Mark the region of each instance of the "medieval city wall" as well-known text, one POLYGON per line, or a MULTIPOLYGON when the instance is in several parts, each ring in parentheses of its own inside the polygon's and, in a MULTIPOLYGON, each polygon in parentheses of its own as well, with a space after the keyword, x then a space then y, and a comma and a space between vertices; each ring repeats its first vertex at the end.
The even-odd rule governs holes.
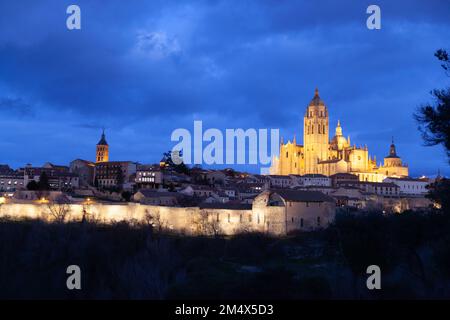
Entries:
POLYGON ((123 221, 150 223, 157 228, 168 229, 188 234, 222 234, 229 235, 244 231, 252 231, 267 232, 273 234, 285 234, 284 207, 277 207, 255 208, 251 210, 207 209, 203 209, 196 207, 171 207, 144 205, 136 203, 120 204, 92 204, 88 205, 78 204, 56 205, 29 203, 9 203, 0 206, 0 217, 26 218, 50 220, 55 219, 54 214, 66 209, 66 220, 75 221, 81 221, 84 215, 87 220, 105 223, 111 223, 123 221))

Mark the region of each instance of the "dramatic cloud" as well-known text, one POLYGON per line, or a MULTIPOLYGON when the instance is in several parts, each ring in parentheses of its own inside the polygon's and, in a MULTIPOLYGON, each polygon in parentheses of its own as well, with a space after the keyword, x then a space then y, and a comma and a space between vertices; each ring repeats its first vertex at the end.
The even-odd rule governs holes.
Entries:
POLYGON ((280 128, 283 135, 301 140, 301 123, 304 110, 317 85, 331 112, 331 129, 340 118, 344 131, 355 144, 367 144, 370 151, 381 159, 386 153, 391 136, 395 136, 399 154, 410 164, 412 174, 433 174, 439 169, 450 174, 441 148, 424 148, 411 115, 418 105, 430 99, 429 90, 449 83, 432 54, 440 47, 449 48, 450 23, 448 19, 449 1, 410 1, 406 4, 390 1, 378 1, 382 11, 382 30, 370 31, 366 27, 368 1, 230 1, 226 0, 204 1, 77 1, 82 13, 82 31, 66 30, 66 8, 72 1, 46 1, 0 2, 0 124, 9 130, 0 145, 1 151, 0 162, 21 166, 28 162, 39 164, 46 161, 66 163, 77 157, 92 158, 101 127, 106 127, 113 159, 129 159, 143 162, 159 160, 162 152, 171 148, 170 133, 178 127, 192 128, 193 120, 200 119, 208 127, 280 128), (35 139, 47 142, 35 144, 35 139))

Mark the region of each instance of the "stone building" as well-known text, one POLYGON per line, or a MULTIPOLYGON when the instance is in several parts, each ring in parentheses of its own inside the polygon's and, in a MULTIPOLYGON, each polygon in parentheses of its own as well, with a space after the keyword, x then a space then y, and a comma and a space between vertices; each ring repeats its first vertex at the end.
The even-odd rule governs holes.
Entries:
POLYGON ((100 162, 95 164, 94 177, 94 185, 100 188, 110 189, 111 188, 122 188, 127 185, 135 182, 135 175, 137 167, 137 163, 130 161, 110 161, 108 162, 100 162))
POLYGON ((162 185, 163 181, 163 173, 161 167, 157 165, 137 165, 135 183, 136 181, 137 188, 151 188, 153 189, 158 188, 162 185))
POLYGON ((404 196, 421 196, 425 195, 428 191, 427 186, 429 185, 429 181, 425 179, 402 178, 394 178, 390 177, 392 178, 387 178, 383 181, 386 182, 396 184, 399 188, 400 194, 404 196))
POLYGON ((18 172, 12 170, 8 172, 6 171, 0 172, 0 192, 13 192, 17 190, 23 189, 25 188, 24 181, 24 175, 18 172))
POLYGON ((160 192, 149 189, 141 189, 133 195, 133 200, 140 203, 145 204, 155 205, 162 206, 178 206, 179 202, 178 200, 184 195, 174 192, 160 192))
POLYGON ((79 180, 80 186, 85 187, 91 185, 93 185, 94 175, 95 163, 91 162, 91 161, 79 159, 76 159, 70 162, 69 171, 79 176, 79 180))
POLYGON ((22 174, 24 178, 23 182, 25 187, 32 181, 39 182, 41 177, 44 173, 47 177, 50 189, 53 190, 61 190, 65 191, 75 189, 79 187, 79 178, 77 174, 70 172, 69 167, 57 165, 54 165, 50 163, 46 163, 43 167, 34 167, 30 165, 19 169, 18 172, 22 174))
POLYGON ((253 211, 259 213, 261 210, 267 230, 272 230, 276 233, 287 234, 293 231, 299 231, 312 230, 328 226, 334 220, 336 207, 334 199, 318 191, 308 191, 282 189, 278 190, 272 190, 264 191, 253 200, 253 211))

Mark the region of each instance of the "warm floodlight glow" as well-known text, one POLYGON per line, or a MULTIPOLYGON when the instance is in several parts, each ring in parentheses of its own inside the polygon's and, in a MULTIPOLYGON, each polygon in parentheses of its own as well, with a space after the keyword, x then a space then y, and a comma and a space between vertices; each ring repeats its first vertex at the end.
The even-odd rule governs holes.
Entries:
POLYGON ((37 203, 44 204, 49 202, 49 200, 44 197, 43 197, 37 201, 39 202, 37 203))

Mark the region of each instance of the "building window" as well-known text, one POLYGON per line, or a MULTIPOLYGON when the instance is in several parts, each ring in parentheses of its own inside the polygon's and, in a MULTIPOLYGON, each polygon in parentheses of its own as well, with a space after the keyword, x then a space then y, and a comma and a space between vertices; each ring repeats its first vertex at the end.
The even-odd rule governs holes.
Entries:
POLYGON ((304 225, 304 221, 302 217, 300 220, 300 226, 303 227, 304 225))
POLYGON ((320 226, 321 224, 321 218, 319 217, 317 217, 317 226, 320 226))

